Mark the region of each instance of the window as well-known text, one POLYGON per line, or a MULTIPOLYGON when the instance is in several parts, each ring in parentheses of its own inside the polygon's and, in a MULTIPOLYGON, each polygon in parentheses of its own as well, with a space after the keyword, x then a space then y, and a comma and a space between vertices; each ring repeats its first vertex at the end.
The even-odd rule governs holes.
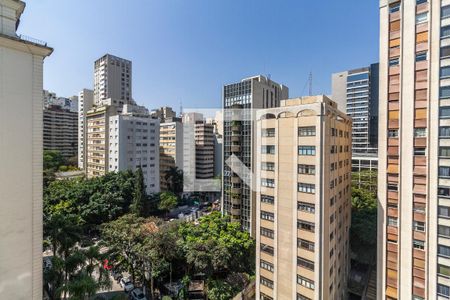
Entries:
POLYGON ((443 46, 445 47, 441 47, 441 51, 440 56, 442 58, 450 56, 450 46, 443 46))
POLYGON ((389 60, 389 65, 390 67, 399 65, 399 58, 393 58, 389 60))
POLYGON ((312 299, 297 293, 297 300, 312 300, 312 299))
POLYGON ((439 150, 439 156, 444 157, 449 157, 450 155, 450 147, 440 147, 439 150))
POLYGON ((450 227, 443 225, 438 225, 438 235, 446 237, 450 237, 450 227))
POLYGON ((264 171, 274 171, 275 169, 275 164, 272 162, 262 162, 261 169, 264 171))
POLYGON ((427 52, 419 52, 421 53, 417 53, 416 56, 416 62, 425 61, 427 60, 427 52))
POLYGON ((438 255, 448 257, 450 257, 450 247, 443 245, 438 245, 438 255))
POLYGON ((423 3, 425 3, 429 0, 416 0, 416 5, 419 5, 423 3))
POLYGON ((275 135, 275 128, 268 128, 266 129, 262 129, 262 137, 274 137, 275 135))
POLYGON ((450 295, 450 289, 449 287, 442 284, 438 284, 437 287, 437 294, 441 296, 447 297, 447 299, 450 295))
POLYGON ((310 213, 315 213, 315 205, 313 204, 302 202, 298 202, 298 210, 310 213))
POLYGON ((449 277, 450 277, 450 267, 439 264, 438 263, 437 273, 442 276, 449 277))
POLYGON ((426 154, 426 148, 422 147, 414 147, 414 155, 423 156, 426 154))
POLYGON ((448 107, 440 107, 440 118, 450 118, 450 107, 446 106, 448 107))
POLYGON ((261 292, 260 295, 260 300, 274 300, 273 298, 261 292))
POLYGON ((398 129, 392 129, 388 130, 388 137, 393 138, 398 138, 398 129))
POLYGON ((261 243, 260 246, 260 250, 263 252, 272 256, 274 255, 274 248, 271 246, 264 244, 261 243))
POLYGON ((413 245, 414 249, 424 250, 425 244, 425 242, 423 241, 418 240, 414 239, 413 241, 413 245))
POLYGON ((260 282, 261 284, 270 288, 273 289, 273 281, 266 278, 262 276, 260 276, 260 282))
POLYGON ((446 206, 438 206, 438 213, 439 217, 450 218, 450 207, 446 206))
POLYGON ((313 194, 315 193, 315 186, 314 184, 298 183, 298 192, 313 194))
POLYGON ((260 266, 261 268, 271 272, 274 272, 274 268, 273 264, 270 263, 266 261, 262 260, 260 260, 260 266))
POLYGON ((396 184, 389 184, 388 182, 387 187, 387 189, 390 191, 398 191, 398 185, 396 184))
POLYGON ((450 36, 450 26, 443 26, 445 27, 441 27, 441 38, 445 38, 450 36))
POLYGON ((298 165, 298 172, 299 174, 303 174, 314 175, 315 173, 315 166, 313 165, 307 165, 302 164, 298 165))
POLYGON ((261 153, 264 154, 275 154, 275 146, 273 145, 263 145, 261 149, 261 153))
POLYGON ((273 239, 274 237, 274 231, 270 229, 264 227, 260 227, 260 232, 261 236, 267 237, 273 239))
POLYGON ((270 204, 274 204, 274 198, 273 196, 265 195, 262 194, 261 197, 261 202, 264 203, 270 204))
POLYGON ((444 87, 440 87, 440 99, 446 98, 450 98, 450 86, 442 86, 444 87))
POLYGON ((440 77, 442 78, 446 78, 450 77, 450 66, 445 66, 440 68, 440 77))
POLYGON ((388 226, 397 227, 398 223, 398 219, 397 218, 388 216, 387 218, 388 224, 388 226))
POLYGON ((392 13, 398 12, 400 9, 400 2, 393 4, 389 7, 389 12, 392 13))
POLYGON ((425 213, 425 204, 421 203, 414 203, 413 206, 413 211, 417 213, 425 213))
POLYGON ((314 262, 311 261, 300 257, 297 257, 297 265, 301 267, 305 268, 312 271, 314 270, 314 262))
POLYGON ((275 186, 274 179, 272 179, 262 178, 261 180, 261 184, 263 187, 274 188, 275 186))
POLYGON ((425 128, 415 128, 414 131, 414 136, 417 137, 426 137, 427 133, 427 129, 425 128))
POLYGON ((309 251, 314 251, 314 242, 312 242, 302 239, 299 238, 297 241, 297 243, 298 247, 309 251))
POLYGON ((418 24, 423 23, 428 21, 428 13, 426 12, 418 14, 416 16, 416 24, 418 24))
POLYGON ((413 227, 415 231, 417 231, 424 232, 425 230, 425 223, 423 222, 417 221, 413 221, 413 227))
POLYGON ((315 227, 314 223, 312 223, 304 221, 298 220, 297 223, 297 228, 300 229, 308 231, 313 232, 315 231, 315 227))
POLYGON ((439 128, 439 137, 450 137, 450 127, 443 126, 439 128))
POLYGON ((270 212, 262 211, 261 212, 261 219, 269 221, 272 221, 273 222, 275 218, 274 214, 270 212))
POLYGON ((443 178, 450 177, 450 167, 446 166, 440 166, 439 169, 439 177, 445 177, 443 178))
POLYGON ((315 146, 299 146, 298 149, 298 153, 299 155, 312 156, 316 155, 316 151, 315 146))
POLYGON ((314 126, 310 126, 306 127, 299 127, 298 130, 298 136, 315 136, 316 134, 316 127, 314 126))
POLYGON ((297 276, 297 282, 298 284, 303 286, 314 291, 315 287, 314 281, 308 279, 302 276, 298 275, 297 276))
POLYGON ((441 9, 441 18, 444 18, 442 19, 450 17, 450 5, 446 6, 443 6, 441 9))

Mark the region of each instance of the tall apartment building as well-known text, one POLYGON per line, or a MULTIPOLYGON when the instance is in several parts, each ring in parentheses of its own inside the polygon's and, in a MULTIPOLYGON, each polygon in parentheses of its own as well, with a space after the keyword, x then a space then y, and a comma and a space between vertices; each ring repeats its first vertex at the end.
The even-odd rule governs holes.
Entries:
POLYGON ((91 110, 93 106, 93 90, 83 89, 78 96, 78 165, 79 169, 85 170, 86 166, 85 164, 86 150, 86 140, 87 138, 86 133, 87 131, 86 124, 87 111, 91 110))
POLYGON ((381 0, 380 5, 380 81, 379 164, 378 197, 379 201, 378 232, 378 299, 446 299, 450 298, 450 180, 450 139, 450 80, 450 0, 389 1, 381 0))
POLYGON ((50 92, 47 90, 43 90, 44 104, 44 109, 49 107, 52 106, 59 106, 64 109, 73 112, 77 112, 78 108, 78 96, 72 96, 68 98, 64 97, 57 97, 56 93, 50 92))
POLYGON ((167 171, 171 168, 176 167, 181 170, 183 169, 183 125, 181 119, 174 118, 171 122, 164 123, 160 123, 160 144, 159 142, 160 150, 160 185, 161 191, 167 191, 168 187, 168 184, 165 178, 167 171))
POLYGON ((105 104, 121 106, 128 103, 133 104, 132 91, 132 62, 128 60, 109 54, 107 54, 95 61, 94 66, 94 104, 99 106, 105 104), (113 99, 114 103, 109 103, 108 99, 113 99))
POLYGON ((128 112, 129 105, 125 105, 124 113, 113 116, 109 118, 109 171, 134 170, 142 168, 147 194, 160 192, 159 150, 159 120, 151 118, 148 113, 145 115, 128 112))
POLYGON ((224 109, 223 124, 223 156, 222 209, 224 214, 230 215, 232 220, 241 223, 243 229, 249 231, 254 237, 255 231, 255 215, 256 211, 255 196, 252 186, 251 172, 254 172, 254 123, 253 119, 256 109, 260 109, 273 107, 277 107, 282 99, 287 99, 289 91, 287 87, 260 75, 244 79, 241 82, 225 85, 223 89, 223 105, 224 109), (241 175, 247 178, 241 178, 235 171, 234 173, 226 161, 233 156, 241 161, 242 167, 245 167, 248 171, 246 175, 241 175))
POLYGON ((349 268, 349 236, 351 213, 351 119, 337 109, 337 104, 324 96, 311 96, 281 101, 280 107, 260 110, 257 114, 256 175, 258 186, 256 194, 257 204, 256 226, 257 256, 256 298, 265 300, 274 299, 346 299, 347 279, 349 268))
POLYGON ((379 99, 378 95, 379 83, 379 64, 377 63, 369 66, 338 73, 332 74, 332 97, 333 101, 337 102, 340 110, 344 111, 353 119, 352 138, 352 169, 354 173, 354 178, 360 182, 366 179, 361 175, 361 171, 368 170, 376 174, 378 166, 378 109, 378 103, 379 99))
POLYGON ((86 140, 85 147, 86 151, 85 162, 85 171, 88 178, 105 175, 109 170, 109 130, 110 118, 118 114, 116 106, 112 106, 102 105, 103 106, 94 107, 86 113, 86 140))
POLYGON ((25 6, 24 2, 16 0, 0 0, 0 166, 0 269, 0 299, 42 299, 42 246, 43 226, 42 222, 43 122, 43 60, 53 52, 46 43, 15 33, 25 6))
POLYGON ((43 142, 44 150, 54 150, 60 152, 64 158, 69 159, 77 156, 78 146, 78 114, 62 107, 58 105, 50 105, 44 108, 43 117, 43 142))

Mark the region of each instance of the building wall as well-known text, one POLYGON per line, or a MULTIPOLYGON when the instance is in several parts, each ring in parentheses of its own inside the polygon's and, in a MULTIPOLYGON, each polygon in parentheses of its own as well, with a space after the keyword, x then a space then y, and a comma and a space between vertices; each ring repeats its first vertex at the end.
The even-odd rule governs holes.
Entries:
POLYGON ((43 145, 42 136, 43 132, 42 113, 43 101, 42 93, 43 87, 43 58, 49 55, 52 50, 43 45, 34 44, 18 39, 15 34, 16 21, 20 16, 24 8, 24 3, 20 1, 0 0, 0 69, 0 214, 0 264, 1 268, 0 279, 3 288, 0 289, 0 299, 42 299, 42 185, 43 145))
POLYGON ((450 105, 449 96, 444 87, 450 85, 443 72, 448 64, 449 40, 447 36, 441 36, 442 28, 450 24, 449 17, 441 17, 441 8, 450 9, 450 0, 433 0, 421 3, 414 1, 391 1, 381 0, 380 5, 380 128, 379 137, 380 141, 378 187, 379 208, 378 213, 378 294, 381 299, 447 299, 450 295, 449 286, 450 264, 446 251, 450 250, 450 233, 445 232, 450 230, 447 211, 449 194, 446 172, 442 167, 448 166, 448 155, 440 150, 449 145, 446 137, 441 137, 440 129, 450 125, 442 108, 450 105))
POLYGON ((60 108, 59 106, 50 106, 45 108, 43 114, 43 140, 44 150, 53 150, 58 151, 67 159, 77 157, 78 152, 78 116, 76 112, 72 112, 68 110, 60 108))
POLYGON ((262 137, 258 139, 257 148, 256 177, 258 186, 256 200, 257 212, 256 217, 257 263, 256 293, 258 299, 346 299, 346 285, 349 266, 349 245, 350 213, 351 209, 350 192, 351 121, 342 113, 336 110, 336 104, 325 97, 317 96, 290 100, 283 102, 280 108, 266 109, 258 113, 257 134, 262 137), (304 155, 298 151, 301 146, 314 147, 315 155, 304 155), (305 166, 316 170, 311 174, 305 174, 299 170, 305 166), (262 147, 274 146, 273 151, 266 154, 262 152, 262 147), (307 128, 311 132, 305 136, 299 134, 300 130, 307 128), (266 129, 273 130, 273 134, 263 134, 266 129), (273 180, 273 184, 263 184, 267 180, 273 180), (307 190, 299 188, 307 184, 307 190), (268 196, 274 202, 266 201, 268 196))
POLYGON ((79 93, 78 110, 78 168, 84 170, 86 167, 85 163, 86 151, 86 138, 87 140, 86 131, 87 131, 86 126, 86 121, 87 111, 91 110, 93 106, 93 90, 84 89, 79 93))
POLYGON ((109 118, 109 171, 114 172, 128 170, 136 171, 140 167, 143 172, 146 189, 147 194, 156 193, 160 192, 159 147, 159 120, 148 118, 123 115, 118 115, 109 118))
POLYGON ((249 231, 253 236, 255 233, 255 215, 256 211, 255 198, 255 194, 251 186, 253 185, 250 173, 246 179, 249 185, 245 184, 231 169, 225 162, 233 155, 237 157, 247 169, 253 172, 254 158, 254 135, 253 117, 255 113, 254 109, 259 109, 279 106, 280 100, 288 98, 289 91, 287 87, 277 83, 263 76, 256 76, 244 79, 240 82, 224 86, 223 94, 224 116, 224 135, 223 139, 224 145, 223 158, 224 164, 222 189, 223 193, 222 200, 222 209, 224 213, 230 215, 233 221, 238 221, 242 224, 242 228, 249 231))
POLYGON ((160 187, 162 191, 167 191, 167 183, 165 179, 166 171, 173 167, 178 167, 181 171, 183 168, 183 125, 180 120, 174 122, 164 123, 160 123, 160 187))

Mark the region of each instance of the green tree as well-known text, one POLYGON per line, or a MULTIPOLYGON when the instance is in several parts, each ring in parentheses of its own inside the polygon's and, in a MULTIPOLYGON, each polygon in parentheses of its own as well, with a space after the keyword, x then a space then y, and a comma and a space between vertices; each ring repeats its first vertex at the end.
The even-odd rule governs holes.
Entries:
POLYGON ((160 201, 158 207, 158 209, 167 213, 168 212, 172 209, 176 207, 178 203, 178 199, 177 198, 173 193, 169 192, 162 192, 160 195, 160 201))
POLYGON ((179 169, 175 166, 176 167, 171 167, 166 171, 165 175, 165 179, 168 185, 168 190, 173 193, 177 195, 180 195, 183 191, 183 171, 179 169))
POLYGON ((350 243, 352 251, 356 256, 357 260, 363 263, 372 263, 376 253, 377 227, 377 201, 376 194, 369 190, 356 187, 352 187, 352 213, 351 228, 350 243))
POLYGON ((136 172, 135 177, 135 186, 133 196, 133 201, 130 207, 130 211, 134 214, 142 217, 146 213, 144 212, 145 208, 145 203, 147 199, 146 190, 143 173, 141 168, 139 167, 136 172))
POLYGON ((232 299, 234 295, 235 297, 236 291, 227 281, 221 280, 209 280, 207 286, 208 286, 207 293, 208 299, 213 300, 227 300, 232 299))

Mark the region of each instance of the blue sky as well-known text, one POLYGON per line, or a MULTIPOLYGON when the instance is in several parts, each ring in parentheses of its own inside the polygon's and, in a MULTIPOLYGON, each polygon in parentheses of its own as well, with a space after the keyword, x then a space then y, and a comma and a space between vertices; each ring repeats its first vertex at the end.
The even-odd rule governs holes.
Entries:
POLYGON ((221 107, 221 86, 255 74, 270 74, 272 79, 289 87, 291 98, 309 93, 306 87, 309 72, 313 71, 313 90, 315 94, 331 92, 331 73, 363 66, 378 61, 378 0, 368 0, 171 0, 28 0, 26 10, 22 18, 19 32, 48 42, 55 50, 45 63, 44 88, 51 90, 62 96, 70 96, 85 88, 93 88, 93 61, 107 52, 133 61, 133 96, 137 102, 152 109, 167 104, 178 111, 181 100, 186 108, 221 107))

